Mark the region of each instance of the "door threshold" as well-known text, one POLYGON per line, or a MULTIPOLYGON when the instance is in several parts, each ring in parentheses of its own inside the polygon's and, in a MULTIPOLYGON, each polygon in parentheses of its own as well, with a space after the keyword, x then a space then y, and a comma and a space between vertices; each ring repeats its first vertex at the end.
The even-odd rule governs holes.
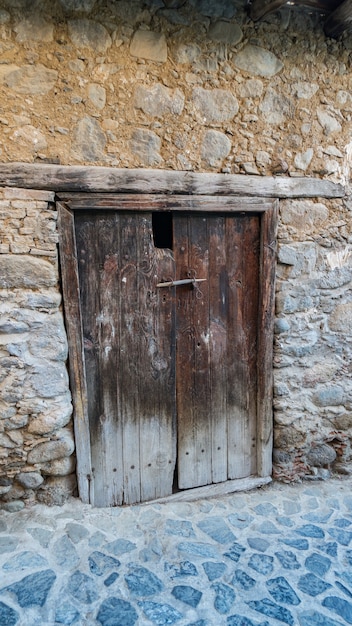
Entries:
POLYGON ((271 476, 263 477, 250 476, 245 478, 230 480, 223 482, 185 490, 160 498, 140 503, 142 505, 158 503, 179 502, 187 502, 196 500, 228 495, 228 494, 237 492, 250 490, 269 484, 272 480, 271 476))

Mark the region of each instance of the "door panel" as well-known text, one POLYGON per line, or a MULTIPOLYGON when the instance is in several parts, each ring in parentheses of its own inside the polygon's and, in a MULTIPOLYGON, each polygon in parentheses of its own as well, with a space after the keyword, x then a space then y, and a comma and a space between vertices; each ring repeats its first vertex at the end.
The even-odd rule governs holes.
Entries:
POLYGON ((178 277, 185 278, 189 275, 207 279, 192 290, 187 286, 177 288, 176 326, 177 330, 176 355, 176 371, 178 442, 178 487, 184 489, 251 475, 256 472, 256 453, 255 444, 257 413, 256 403, 257 395, 257 331, 259 287, 259 216, 205 216, 191 214, 174 216, 174 252, 178 277))
POLYGON ((158 277, 174 277, 174 263, 170 252, 156 249, 153 244, 151 213, 138 216, 116 212, 92 213, 80 211, 75 220, 84 343, 88 393, 88 408, 91 438, 92 472, 95 506, 104 506, 136 502, 171 494, 176 454, 174 414, 173 319, 172 292, 160 293, 155 287, 158 277))

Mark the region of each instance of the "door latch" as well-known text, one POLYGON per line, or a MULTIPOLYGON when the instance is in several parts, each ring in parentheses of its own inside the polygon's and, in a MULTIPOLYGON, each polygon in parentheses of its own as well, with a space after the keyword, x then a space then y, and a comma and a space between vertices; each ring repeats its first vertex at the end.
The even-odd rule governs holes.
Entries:
POLYGON ((166 282, 159 283, 155 286, 158 287, 170 287, 189 284, 193 284, 206 281, 208 279, 202 278, 188 278, 186 279, 174 280, 166 282))

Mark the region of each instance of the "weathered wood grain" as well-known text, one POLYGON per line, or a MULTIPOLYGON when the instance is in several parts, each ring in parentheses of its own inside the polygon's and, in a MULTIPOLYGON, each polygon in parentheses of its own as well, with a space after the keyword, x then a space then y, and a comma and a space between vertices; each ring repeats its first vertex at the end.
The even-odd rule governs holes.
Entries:
POLYGON ((266 2, 262 0, 252 0, 250 8, 250 15, 254 22, 264 17, 270 13, 286 7, 289 5, 294 6, 304 6, 316 9, 321 11, 328 12, 332 11, 336 6, 340 0, 293 0, 289 4, 287 0, 270 0, 266 2))
POLYGON ((187 490, 175 493, 167 497, 161 498, 156 500, 155 503, 180 502, 190 502, 195 500, 206 499, 213 497, 220 497, 232 493, 246 491, 264 486, 272 481, 271 476, 261 477, 250 476, 242 479, 228 480, 228 481, 187 490))
POLYGON ((150 193, 209 195, 229 195, 292 198, 297 197, 342 197, 346 194, 343 186, 330 181, 313 178, 265 177, 238 175, 200 173, 144 169, 120 169, 92 166, 62 166, 43 164, 10 163, 12 164, 0 164, 0 186, 5 186, 32 189, 44 189, 60 192, 64 191, 75 192, 150 193))
POLYGON ((92 472, 90 445, 90 434, 88 412, 88 399, 86 379, 85 375, 82 324, 79 290, 79 281, 73 213, 62 203, 57 203, 58 215, 59 245, 60 260, 65 319, 69 352, 69 360, 70 382, 74 411, 74 426, 77 462, 76 467, 79 495, 83 502, 88 503, 92 502, 91 486, 92 472))
POLYGON ((352 0, 344 0, 331 14, 327 19, 324 25, 324 29, 327 36, 331 37, 336 38, 342 34, 346 29, 351 29, 352 23, 352 0))

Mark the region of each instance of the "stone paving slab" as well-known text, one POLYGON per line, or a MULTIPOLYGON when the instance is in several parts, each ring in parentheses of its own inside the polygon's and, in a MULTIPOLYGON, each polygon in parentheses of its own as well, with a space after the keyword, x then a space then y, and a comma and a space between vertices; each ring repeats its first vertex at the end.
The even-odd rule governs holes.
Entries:
POLYGON ((297 485, 273 484, 254 491, 187 503, 150 504, 112 509, 97 509, 73 499, 62 507, 48 508, 41 505, 15 513, 0 512, 0 626, 43 626, 62 625, 89 626, 147 626, 158 625, 199 626, 341 626, 352 623, 352 479, 345 478, 297 485))

